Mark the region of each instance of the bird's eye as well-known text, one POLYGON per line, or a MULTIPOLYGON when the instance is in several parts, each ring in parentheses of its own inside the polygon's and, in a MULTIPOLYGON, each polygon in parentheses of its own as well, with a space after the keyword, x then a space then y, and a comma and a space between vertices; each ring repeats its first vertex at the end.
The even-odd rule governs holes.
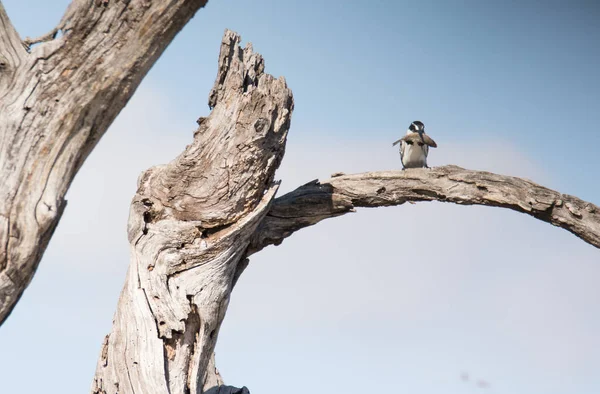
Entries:
POLYGON ((405 141, 408 145, 412 145, 414 143, 411 141, 405 141))
POLYGON ((418 142, 419 147, 420 146, 423 146, 425 144, 422 142, 418 142))

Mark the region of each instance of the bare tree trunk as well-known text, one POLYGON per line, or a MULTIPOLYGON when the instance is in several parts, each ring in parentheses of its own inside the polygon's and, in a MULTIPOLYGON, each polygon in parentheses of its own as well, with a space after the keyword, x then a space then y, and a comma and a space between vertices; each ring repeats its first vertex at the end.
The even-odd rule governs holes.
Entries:
POLYGON ((292 94, 283 78, 275 79, 264 72, 264 60, 248 46, 241 50, 239 35, 228 31, 222 41, 217 79, 210 94, 209 105, 214 108, 209 117, 201 120, 193 142, 171 163, 149 169, 139 177, 137 192, 132 202, 128 230, 131 247, 131 260, 126 282, 119 301, 111 333, 105 341, 92 389, 93 393, 199 393, 223 382, 216 375, 214 363, 208 368, 232 288, 247 264, 246 250, 252 236, 268 210, 278 187, 272 180, 283 155, 293 107, 292 94))
POLYGON ((208 0, 168 0, 146 1, 74 0, 57 27, 43 37, 22 41, 10 22, 0 1, 0 304, 0 324, 5 320, 31 279, 65 207, 64 196, 74 176, 90 152, 135 91, 144 76, 176 34, 208 0))
POLYGON ((137 192, 132 202, 128 232, 131 245, 131 260, 128 276, 118 304, 112 331, 105 339, 92 388, 92 393, 202 393, 223 383, 214 366, 213 351, 233 286, 248 263, 248 256, 271 244, 278 244, 295 231, 323 220, 353 211, 355 207, 381 207, 419 201, 444 201, 467 205, 478 204, 509 208, 565 228, 596 247, 600 247, 600 212, 595 205, 545 188, 524 179, 462 169, 455 166, 350 175, 338 174, 324 182, 313 181, 273 201, 277 188, 272 177, 283 156, 293 105, 292 95, 282 78, 276 79, 264 73, 264 60, 249 47, 239 48, 240 36, 228 30, 222 40, 217 79, 209 97, 209 105, 214 108, 209 118, 201 118, 192 143, 171 163, 149 169, 140 176, 137 192))
MULTIPOLYGON (((192 143, 173 162, 147 170, 139 178, 137 192, 132 202, 128 228, 132 259, 110 334, 105 338, 92 387, 93 393, 200 393, 223 383, 215 367, 213 351, 233 286, 248 264, 248 256, 271 244, 279 244, 293 232, 327 218, 353 211, 355 207, 379 207, 418 201, 436 201, 504 207, 523 212, 570 231, 592 245, 600 247, 600 210, 594 205, 517 178, 451 167, 337 176, 323 182, 312 182, 274 200, 278 185, 272 179, 283 156, 293 108, 293 97, 283 78, 277 79, 264 73, 264 60, 249 47, 239 48, 240 36, 227 30, 222 42, 217 79, 208 99, 213 113, 200 121, 192 143)), ((0 323, 4 321, 30 281, 65 206, 64 195, 78 169, 170 41, 207 0, 93 0, 74 0, 56 29, 41 38, 21 41, 0 3, 0 178, 3 182, 0 191, 0 323)))

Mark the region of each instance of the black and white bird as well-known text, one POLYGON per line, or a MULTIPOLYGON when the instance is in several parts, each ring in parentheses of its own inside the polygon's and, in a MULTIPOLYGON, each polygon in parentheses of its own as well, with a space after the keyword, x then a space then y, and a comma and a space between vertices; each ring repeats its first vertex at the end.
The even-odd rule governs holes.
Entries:
POLYGON ((400 142, 400 155, 403 168, 418 168, 423 167, 427 168, 427 158, 429 151, 429 147, 437 148, 437 144, 425 132, 425 127, 423 123, 417 120, 411 123, 405 136, 393 143, 393 147, 400 142))

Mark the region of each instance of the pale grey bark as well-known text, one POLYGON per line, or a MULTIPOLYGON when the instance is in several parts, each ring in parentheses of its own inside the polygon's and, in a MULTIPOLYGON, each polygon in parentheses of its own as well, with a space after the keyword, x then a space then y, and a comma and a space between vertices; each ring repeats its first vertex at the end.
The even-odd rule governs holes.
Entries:
POLYGON ((129 1, 105 0, 74 0, 56 28, 43 37, 22 41, 10 22, 4 8, 0 2, 0 305, 0 324, 5 320, 31 279, 65 207, 64 196, 75 174, 93 148, 134 92, 144 76, 176 34, 208 0, 133 0, 129 1))
POLYGON ((131 206, 128 231, 131 248, 131 260, 127 279, 118 304, 112 330, 105 342, 92 388, 93 393, 200 393, 222 383, 210 361, 233 286, 247 264, 246 250, 252 236, 268 210, 278 187, 273 181, 274 174, 283 156, 293 108, 292 94, 283 78, 276 79, 264 72, 264 61, 248 44, 244 50, 239 45, 241 38, 228 30, 222 41, 217 79, 210 94, 209 105, 214 108, 208 118, 201 119, 192 143, 171 163, 146 170, 138 179, 138 189, 131 206))
POLYGON ((294 232, 302 228, 313 225, 324 219, 355 211, 355 207, 378 207, 400 205, 406 202, 429 201, 448 202, 463 205, 483 205, 506 208, 527 214, 556 226, 564 228, 595 247, 600 248, 600 208, 579 198, 554 191, 521 178, 465 169, 455 166, 446 166, 430 169, 416 169, 347 175, 340 173, 333 175, 331 179, 319 182, 315 180, 275 200, 269 212, 254 236, 248 254, 254 253, 271 244, 277 245, 294 232))
POLYGON ((567 229, 593 245, 600 246, 600 215, 596 206, 542 187, 524 179, 468 170, 453 166, 351 175, 337 174, 325 182, 313 181, 275 200, 277 186, 272 177, 283 156, 293 103, 291 92, 282 78, 276 79, 264 73, 264 61, 250 46, 239 48, 240 36, 228 30, 222 40, 217 79, 209 97, 209 105, 214 108, 209 117, 201 119, 193 141, 182 154, 169 164, 151 168, 141 175, 130 213, 128 234, 131 245, 131 260, 127 281, 120 298, 112 330, 104 344, 92 389, 93 393, 202 393, 223 383, 214 366, 213 351, 233 286, 248 263, 248 256, 271 244, 277 244, 296 231, 325 219, 353 211, 355 207, 380 207, 419 201, 442 201, 468 205, 477 204, 511 208, 567 229))
MULTIPOLYGON (((213 351, 233 287, 248 263, 248 256, 271 244, 278 244, 295 231, 361 207, 381 207, 419 201, 435 201, 496 206, 516 210, 564 228, 596 247, 600 247, 600 213, 597 206, 519 178, 466 170, 453 166, 351 175, 339 174, 324 182, 313 181, 278 199, 273 175, 283 156, 294 101, 284 79, 265 74, 263 58, 248 46, 242 50, 239 35, 226 30, 221 46, 217 79, 209 97, 210 117, 201 119, 193 141, 171 164, 150 168, 140 176, 130 212, 128 231, 132 259, 110 333, 105 337, 92 386, 93 393, 169 393, 236 392, 233 388, 214 389, 224 383, 215 367, 213 351)), ((0 179, 4 180, 0 189, 0 323, 4 320, 31 279, 65 205, 64 195, 77 170, 137 87, 146 72, 185 23, 207 0, 143 1, 74 0, 58 27, 43 37, 21 41, 0 4, 0 179)))

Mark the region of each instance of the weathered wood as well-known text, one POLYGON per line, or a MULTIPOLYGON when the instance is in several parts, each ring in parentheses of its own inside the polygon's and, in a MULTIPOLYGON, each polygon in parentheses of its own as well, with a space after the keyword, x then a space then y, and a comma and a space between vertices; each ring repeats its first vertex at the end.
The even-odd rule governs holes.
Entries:
MULTIPOLYGON (((210 117, 201 119, 192 143, 172 163, 151 168, 140 176, 130 212, 128 235, 131 246, 131 262, 112 327, 103 344, 92 387, 92 393, 157 393, 248 392, 230 387, 217 388, 224 383, 215 367, 214 348, 233 286, 248 264, 248 256, 271 244, 278 244, 294 232, 327 218, 342 215, 359 207, 379 207, 418 201, 439 201, 496 206, 517 210, 568 230, 594 246, 600 247, 600 213, 595 205, 542 187, 523 179, 467 170, 452 166, 427 169, 334 176, 325 182, 313 182, 274 200, 278 185, 272 179, 283 156, 293 108, 293 97, 283 78, 276 79, 264 73, 264 59, 249 46, 241 50, 239 36, 227 30, 222 42, 216 83, 209 96, 210 117)), ((0 323, 7 317, 32 277, 66 203, 63 197, 77 170, 140 83, 142 78, 172 38, 207 0, 98 1, 74 0, 58 26, 43 37, 21 41, 0 3, 0 255, 0 323)))
POLYGON ((132 95, 144 76, 176 34, 208 0, 168 0, 144 1, 74 0, 56 28, 40 39, 21 41, 0 3, 0 319, 0 324, 5 320, 33 276, 66 203, 64 196, 75 174, 103 134, 132 95), (31 43, 39 43, 30 49, 31 43))
POLYGON ((277 244, 298 229, 315 224, 324 219, 353 211, 355 207, 380 207, 419 201, 445 201, 460 204, 479 204, 511 208, 566 228, 596 246, 600 245, 600 220, 597 207, 573 197, 560 194, 523 179, 467 170, 454 166, 352 175, 337 174, 325 182, 313 181, 275 200, 277 187, 272 178, 283 156, 293 103, 292 96, 283 79, 276 80, 264 72, 264 61, 247 46, 243 51, 239 46, 240 36, 227 30, 222 42, 217 79, 209 97, 209 105, 214 108, 209 117, 201 119, 192 143, 171 163, 149 169, 139 177, 137 192, 132 202, 128 230, 131 252, 130 270, 117 309, 112 330, 105 340, 92 389, 94 393, 114 392, 125 393, 196 393, 218 391, 215 387, 223 383, 215 369, 213 351, 233 286, 249 262, 246 257, 270 244, 277 244))
POLYGON ((214 108, 209 117, 202 120, 191 144, 171 163, 149 169, 139 177, 137 192, 132 201, 128 229, 131 252, 131 261, 126 283, 118 304, 112 330, 105 342, 98 365, 92 389, 93 393, 200 393, 223 382, 215 375, 214 360, 209 364, 234 283, 248 263, 244 255, 251 238, 269 208, 279 185, 272 180, 283 155, 293 107, 292 94, 283 78, 276 79, 264 72, 263 57, 253 52, 251 44, 241 49, 239 35, 227 30, 222 41, 217 79, 209 97, 209 105, 214 108))
POLYGON ((527 214, 556 226, 564 228, 595 247, 600 248, 600 207, 573 196, 562 194, 521 178, 500 175, 488 172, 467 170, 456 166, 445 166, 431 169, 410 169, 402 171, 375 172, 351 175, 334 174, 331 179, 320 182, 313 181, 275 200, 271 208, 253 238, 248 255, 256 252, 269 245, 277 245, 294 232, 302 228, 313 225, 325 219, 353 212, 355 207, 376 207, 400 205, 406 202, 429 201, 449 202, 462 205, 483 205, 506 208, 527 214))

